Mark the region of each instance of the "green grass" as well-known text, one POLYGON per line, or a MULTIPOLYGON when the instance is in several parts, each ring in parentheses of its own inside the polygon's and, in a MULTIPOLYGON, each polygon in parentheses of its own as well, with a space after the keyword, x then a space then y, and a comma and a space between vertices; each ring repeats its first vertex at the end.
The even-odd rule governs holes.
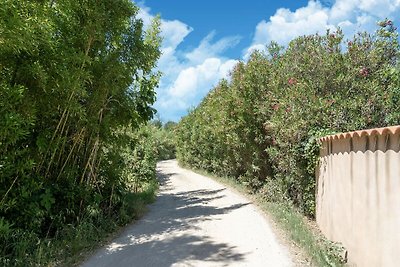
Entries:
POLYGON ((0 255, 0 266, 76 266, 84 260, 91 252, 107 243, 119 233, 128 224, 141 217, 146 211, 148 204, 154 201, 158 185, 154 182, 148 184, 141 193, 133 194, 129 194, 125 197, 123 207, 119 213, 114 215, 100 214, 95 216, 82 218, 79 224, 75 225, 66 225, 63 229, 59 229, 56 235, 52 238, 40 239, 29 233, 15 233, 7 240, 9 244, 16 248, 17 254, 11 258, 4 255, 0 255))
POLYGON ((321 233, 309 222, 307 218, 298 211, 288 201, 274 202, 267 201, 261 193, 253 193, 244 185, 235 179, 227 177, 219 177, 201 170, 195 169, 195 172, 212 178, 217 181, 245 195, 249 198, 267 214, 272 219, 279 229, 283 230, 285 236, 297 245, 306 257, 315 266, 339 266, 345 266, 340 255, 342 251, 341 247, 323 237, 321 233))
POLYGON ((296 244, 306 252, 306 254, 316 266, 343 266, 342 261, 340 258, 340 247, 327 240, 306 222, 307 219, 300 213, 293 208, 293 206, 288 203, 273 203, 258 198, 258 203, 273 219, 289 236, 296 244))

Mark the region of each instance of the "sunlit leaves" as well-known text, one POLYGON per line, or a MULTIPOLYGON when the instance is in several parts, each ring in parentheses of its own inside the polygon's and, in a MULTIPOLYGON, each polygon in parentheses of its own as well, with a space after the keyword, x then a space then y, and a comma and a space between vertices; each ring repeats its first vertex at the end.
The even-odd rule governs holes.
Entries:
MULTIPOLYGON (((15 222, 13 227, 45 235, 66 224, 78 222, 86 205, 108 201, 103 207, 104 211, 120 204, 116 201, 128 182, 117 174, 133 171, 119 161, 123 151, 135 150, 141 143, 137 138, 128 145, 129 134, 115 134, 122 128, 131 128, 130 132, 136 132, 140 125, 152 118, 154 111, 151 107, 155 100, 155 88, 161 75, 153 70, 160 55, 160 22, 158 18, 145 30, 142 21, 136 17, 140 9, 129 0, 75 1, 71 0, 59 1, 48 0, 36 1, 1 0, 0 7, 0 186, 0 217, 15 222), (92 198, 92 192, 103 197, 99 200, 92 198)), ((140 168, 133 172, 142 172, 140 168)), ((150 165, 142 168, 150 169, 150 165)))
POLYGON ((233 70, 230 83, 223 81, 210 92, 199 106, 182 119, 178 128, 178 158, 182 163, 222 175, 231 176, 250 186, 254 190, 261 190, 271 199, 289 198, 308 215, 314 215, 315 163, 318 153, 318 138, 325 134, 385 126, 399 123, 399 51, 398 36, 391 21, 385 20, 376 34, 359 33, 351 40, 344 40, 341 30, 334 32, 327 31, 326 35, 303 36, 292 40, 285 50, 274 42, 267 47, 270 54, 254 53, 246 63, 241 62, 233 70), (275 190, 279 196, 270 190, 275 190))

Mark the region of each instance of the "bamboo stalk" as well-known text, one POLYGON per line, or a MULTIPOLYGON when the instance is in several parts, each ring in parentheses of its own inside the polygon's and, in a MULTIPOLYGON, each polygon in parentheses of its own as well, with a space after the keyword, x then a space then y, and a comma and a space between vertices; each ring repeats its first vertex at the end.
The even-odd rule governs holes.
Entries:
MULTIPOLYGON (((87 129, 83 128, 84 129, 83 131, 83 135, 80 139, 80 142, 78 147, 76 151, 78 152, 81 151, 82 147, 84 143, 83 140, 84 140, 85 130, 87 129)), ((78 161, 79 157, 75 157, 74 162, 75 165, 80 163, 76 162, 78 161)))
POLYGON ((96 139, 95 143, 92 148, 91 153, 90 153, 86 164, 81 177, 80 184, 82 184, 86 173, 87 168, 88 169, 90 162, 91 159, 93 155, 96 145, 97 140, 96 139))
MULTIPOLYGON (((100 138, 98 134, 96 141, 96 146, 95 153, 92 159, 92 164, 90 165, 94 166, 98 156, 98 152, 100 147, 100 138)), ((93 173, 92 173, 93 175, 95 174, 93 173)))
MULTIPOLYGON (((74 139, 73 145, 68 156, 63 165, 56 180, 58 180, 62 173, 70 158, 75 147, 78 142, 77 140, 80 140, 78 137, 75 141, 74 139)), ((82 129, 79 135, 82 134, 83 130, 84 129, 82 129)))
POLYGON ((44 163, 47 155, 51 147, 52 143, 53 142, 56 135, 58 131, 60 126, 64 119, 64 117, 67 111, 67 107, 63 112, 62 116, 61 117, 50 141, 47 149, 44 155, 43 156, 41 161, 39 165, 38 166, 37 171, 41 170, 42 166, 44 163))
POLYGON ((61 163, 62 156, 64 153, 65 148, 66 146, 68 135, 69 129, 70 127, 68 126, 67 130, 65 132, 65 137, 64 137, 65 139, 63 143, 62 144, 60 152, 58 157, 56 167, 60 166, 60 161, 61 163))
POLYGON ((114 191, 114 185, 113 183, 110 197, 109 204, 109 214, 111 212, 112 200, 113 195, 114 191))
POLYGON ((97 137, 95 145, 95 149, 94 154, 92 158, 92 163, 88 166, 90 166, 90 170, 88 179, 87 184, 90 184, 91 178, 91 177, 95 178, 95 174, 96 175, 93 169, 93 166, 97 158, 97 154, 99 146, 99 137, 97 137))
MULTIPOLYGON (((57 144, 52 154, 48 165, 46 171, 44 178, 46 179, 49 172, 51 166, 56 154, 57 150, 59 146, 60 141, 62 138, 61 136, 58 140, 57 144)), ((66 123, 68 119, 69 114, 69 110, 67 113, 66 119, 65 119, 59 135, 62 136, 63 133, 65 128, 66 123)), ((60 156, 61 156, 61 151, 60 154, 59 152, 60 156)), ((66 140, 64 143, 65 144, 66 140)))
POLYGON ((1 204, 3 204, 4 201, 11 190, 16 182, 18 178, 18 175, 14 180, 12 184, 3 197, 0 203, 1 204))
MULTIPOLYGON (((37 172, 40 171, 46 159, 47 155, 56 136, 62 123, 63 123, 63 127, 64 127, 69 116, 69 104, 71 101, 75 93, 76 86, 75 85, 68 99, 67 104, 67 105, 64 110, 51 139, 49 143, 48 149, 46 151, 39 165, 38 164, 37 172)), ((86 48, 85 49, 85 57, 87 57, 90 49, 94 40, 93 34, 89 36, 86 48)), ((84 67, 86 63, 86 58, 85 58, 81 65, 80 69, 82 70, 84 67)), ((47 168, 45 177, 46 177, 51 164, 49 164, 48 168, 47 168)), ((50 163, 52 162, 54 155, 51 158, 50 163)), ((56 148, 53 154, 54 154, 57 149, 56 148)), ((61 134, 62 136, 62 131, 61 134)))

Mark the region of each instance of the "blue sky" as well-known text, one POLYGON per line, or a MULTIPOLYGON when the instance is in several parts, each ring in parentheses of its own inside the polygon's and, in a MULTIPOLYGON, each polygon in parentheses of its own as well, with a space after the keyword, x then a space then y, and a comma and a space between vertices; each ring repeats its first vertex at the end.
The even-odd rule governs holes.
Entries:
POLYGON ((159 61, 158 68, 164 74, 157 92, 157 101, 154 106, 158 111, 160 118, 165 122, 170 120, 177 121, 187 113, 188 109, 197 105, 213 86, 217 84, 220 79, 228 76, 231 69, 240 60, 245 60, 254 49, 264 49, 265 45, 273 40, 283 45, 287 45, 290 40, 303 34, 325 33, 328 28, 334 30, 339 25, 349 39, 356 31, 374 31, 376 27, 376 21, 386 18, 392 19, 396 23, 400 17, 400 0, 335 0, 313 1, 300 0, 284 1, 248 0, 244 1, 210 0, 194 1, 172 0, 145 0, 137 3, 141 8, 140 16, 147 25, 155 15, 160 14, 162 19, 163 55, 159 61))

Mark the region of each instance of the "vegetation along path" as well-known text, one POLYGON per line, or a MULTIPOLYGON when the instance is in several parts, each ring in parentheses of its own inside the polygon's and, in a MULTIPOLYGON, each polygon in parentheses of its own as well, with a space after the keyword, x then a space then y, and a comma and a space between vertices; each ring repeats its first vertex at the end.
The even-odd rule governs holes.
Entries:
POLYGON ((126 229, 121 236, 105 247, 101 249, 82 265, 86 267, 93 266, 242 266, 292 266, 293 264, 287 249, 278 242, 266 218, 259 212, 257 207, 252 204, 245 198, 209 178, 178 167, 176 160, 159 162, 157 169, 161 185, 158 200, 150 206, 150 211, 140 221, 126 229))

